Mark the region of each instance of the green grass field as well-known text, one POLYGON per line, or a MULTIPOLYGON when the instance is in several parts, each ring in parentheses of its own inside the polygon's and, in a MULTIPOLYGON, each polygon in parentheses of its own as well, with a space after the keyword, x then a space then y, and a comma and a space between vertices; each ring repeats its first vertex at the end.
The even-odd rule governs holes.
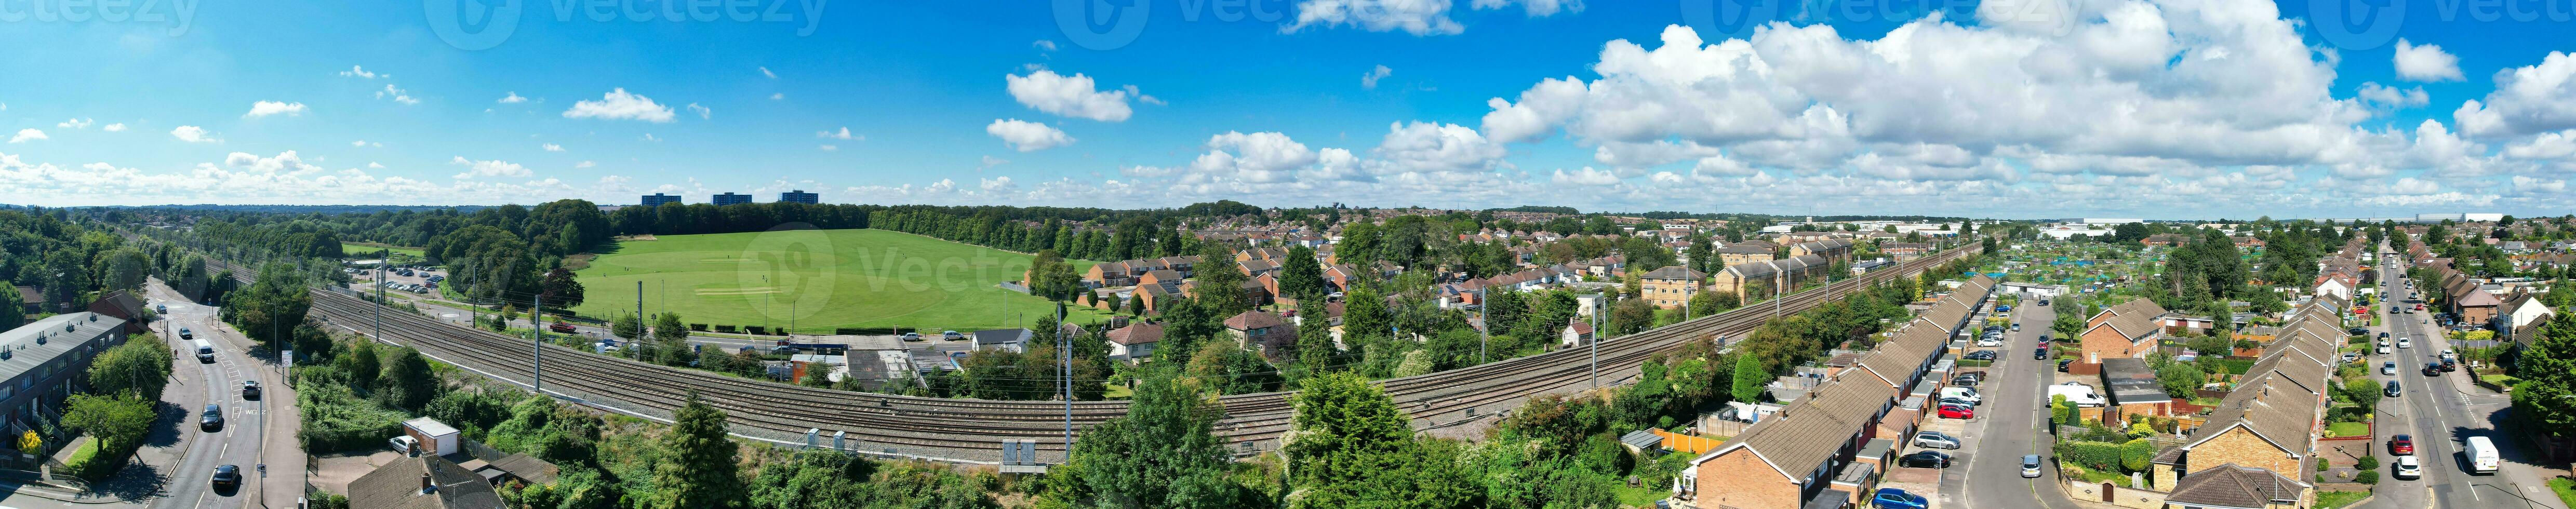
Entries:
MULTIPOLYGON (((911 327, 929 331, 986 329, 1028 325, 1053 308, 1045 299, 1002 289, 995 284, 1022 279, 1032 256, 883 230, 811 230, 659 237, 655 240, 628 240, 598 250, 599 256, 578 273, 587 300, 574 310, 583 316, 605 317, 634 309, 638 282, 643 283, 644 310, 649 313, 666 309, 680 315, 685 322, 745 326, 793 327, 798 333, 829 334, 842 327, 911 327)), ((1103 315, 1075 307, 1075 323, 1098 321, 1103 315)), ((1078 269, 1087 269, 1091 262, 1076 262, 1078 269)))
POLYGON ((355 256, 364 253, 371 254, 379 250, 386 250, 396 255, 408 255, 414 257, 423 257, 425 253, 419 248, 413 248, 379 245, 381 244, 342 242, 343 252, 355 256))

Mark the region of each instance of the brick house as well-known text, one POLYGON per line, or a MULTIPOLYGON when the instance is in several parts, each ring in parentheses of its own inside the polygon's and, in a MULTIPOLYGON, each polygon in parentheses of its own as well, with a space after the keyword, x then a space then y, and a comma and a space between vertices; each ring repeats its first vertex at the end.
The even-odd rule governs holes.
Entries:
POLYGON ((1225 328, 1238 342, 1240 346, 1260 353, 1266 357, 1277 358, 1285 355, 1295 344, 1298 332, 1295 327, 1275 313, 1255 310, 1238 314, 1224 321, 1225 328))
POLYGON ((2143 298, 2137 299, 2105 309, 2089 319, 2081 338, 2083 357, 2078 361, 2089 364, 2100 364, 2104 358, 2142 358, 2160 344, 2165 332, 2156 320, 2167 312, 2153 301, 2143 298))
POLYGON ((1728 244, 1724 247, 1716 248, 1714 251, 1724 266, 1732 266, 1750 263, 1772 260, 1776 258, 1776 250, 1767 244, 1750 242, 1728 244))
POLYGON ((1709 290, 1732 292, 1749 301, 1758 298, 1767 298, 1769 293, 1778 292, 1784 293, 1789 289, 1823 275, 1832 269, 1830 262, 1818 256, 1806 255, 1795 257, 1730 266, 1714 275, 1709 290), (1763 290, 1761 295, 1748 295, 1748 288, 1763 290))
POLYGON ((2323 409, 2329 405, 2329 380, 2338 361, 2335 346, 2343 339, 2338 313, 2348 302, 2328 297, 2315 300, 2298 311, 2281 339, 2250 367, 2241 380, 2182 445, 2157 455, 2150 469, 2155 485, 2173 487, 2167 503, 2177 507, 2308 507, 2314 503, 2313 486, 2307 482, 2315 476, 2316 441, 2323 424, 2323 409))
POLYGON ((1851 239, 1831 238, 1821 240, 1789 245, 1789 253, 1792 257, 1806 255, 1813 255, 1834 261, 1846 261, 1851 257, 1853 246, 1851 239))
POLYGON ((1109 331, 1105 335, 1111 347, 1110 358, 1131 363, 1140 363, 1151 359, 1155 346, 1164 335, 1164 325, 1140 320, 1123 327, 1109 331))
POLYGON ((1707 277, 1705 273, 1679 266, 1668 266, 1659 268, 1639 276, 1641 284, 1640 296, 1661 309, 1677 309, 1688 304, 1689 299, 1698 294, 1701 290, 1707 277))

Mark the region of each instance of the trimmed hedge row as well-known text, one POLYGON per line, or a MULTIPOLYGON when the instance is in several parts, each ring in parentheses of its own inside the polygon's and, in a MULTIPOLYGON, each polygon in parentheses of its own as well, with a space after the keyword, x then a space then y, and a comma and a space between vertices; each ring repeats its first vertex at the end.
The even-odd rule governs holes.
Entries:
POLYGON ((2121 446, 2107 442, 2091 441, 2071 441, 2058 444, 2057 455, 2061 461, 2074 463, 2092 471, 2105 472, 2117 472, 2121 464, 2123 455, 2121 446))

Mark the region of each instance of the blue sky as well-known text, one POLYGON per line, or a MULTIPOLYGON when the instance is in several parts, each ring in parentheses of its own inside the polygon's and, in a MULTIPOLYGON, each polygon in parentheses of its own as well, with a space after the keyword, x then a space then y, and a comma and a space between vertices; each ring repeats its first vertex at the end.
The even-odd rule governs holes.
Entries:
POLYGON ((2405 12, 2335 10, 2343 2, 2119 1, 1989 3, 1496 0, 1091 0, 984 2, 752 1, 760 17, 689 19, 690 2, 480 0, 294 5, 161 2, 115 17, 50 1, 0 0, 0 204, 69 205, 192 203, 496 204, 572 197, 627 204, 639 193, 757 192, 764 202, 793 187, 835 202, 1167 206, 1224 198, 1264 205, 1574 206, 1586 210, 1929 214, 1996 216, 2353 217, 2472 211, 2558 216, 2570 211, 2564 180, 2576 166, 2576 70, 2576 1, 2402 2, 2405 12), (487 4, 519 9, 478 31, 440 14, 487 4), (1064 29, 1061 19, 1144 20, 1131 32, 1064 29), (1705 15, 1743 10, 1770 25, 1705 15))

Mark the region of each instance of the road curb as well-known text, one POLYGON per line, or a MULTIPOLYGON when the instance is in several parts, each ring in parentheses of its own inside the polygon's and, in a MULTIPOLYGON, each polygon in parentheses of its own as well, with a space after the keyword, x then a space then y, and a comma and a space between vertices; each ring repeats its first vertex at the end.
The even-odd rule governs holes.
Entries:
POLYGON ((60 488, 49 484, 0 482, 0 488, 7 488, 11 493, 27 494, 51 500, 68 503, 90 505, 130 503, 135 500, 130 500, 110 498, 99 498, 84 500, 77 494, 67 494, 51 489, 35 489, 36 485, 51 488, 60 488))

